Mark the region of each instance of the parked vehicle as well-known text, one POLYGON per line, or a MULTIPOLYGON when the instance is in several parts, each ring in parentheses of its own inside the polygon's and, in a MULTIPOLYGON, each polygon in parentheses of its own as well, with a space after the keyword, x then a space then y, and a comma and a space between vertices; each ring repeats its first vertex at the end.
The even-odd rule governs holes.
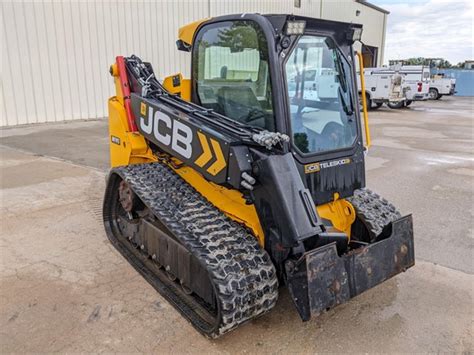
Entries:
MULTIPOLYGON (((385 73, 384 68, 365 68, 364 71, 367 106, 369 108, 375 109, 381 107, 384 103, 396 105, 399 104, 403 105, 404 101, 406 100, 405 91, 402 86, 403 79, 402 75, 395 73, 385 73)), ((359 93, 361 93, 361 88, 359 76, 357 76, 357 82, 359 93)))
POLYGON ((402 88, 405 100, 395 101, 397 102, 391 101, 387 102, 387 106, 393 109, 397 109, 405 106, 409 106, 413 101, 423 101, 429 99, 430 75, 430 70, 428 66, 416 65, 411 66, 409 65, 406 66, 394 65, 389 67, 372 68, 372 75, 384 76, 389 75, 401 75, 402 79, 401 88, 402 88))
POLYGON ((301 95, 304 100, 313 101, 322 101, 331 102, 338 99, 338 89, 339 85, 337 80, 337 72, 331 68, 306 68, 304 75, 304 81, 301 73, 301 77, 297 76, 289 79, 288 86, 290 97, 295 97, 297 90, 297 81, 299 81, 300 85, 304 86, 304 91, 301 87, 298 94, 301 95))
POLYGON ((429 93, 430 99, 436 100, 440 99, 443 95, 454 95, 455 89, 456 80, 454 79, 444 77, 444 74, 436 74, 431 78, 430 83, 429 93))
POLYGON ((398 70, 394 65, 393 69, 398 72, 404 76, 404 87, 409 87, 411 90, 407 90, 406 97, 407 99, 405 103, 408 107, 412 101, 423 101, 429 99, 430 77, 430 70, 428 66, 418 65, 407 65, 405 66, 401 66, 398 70))

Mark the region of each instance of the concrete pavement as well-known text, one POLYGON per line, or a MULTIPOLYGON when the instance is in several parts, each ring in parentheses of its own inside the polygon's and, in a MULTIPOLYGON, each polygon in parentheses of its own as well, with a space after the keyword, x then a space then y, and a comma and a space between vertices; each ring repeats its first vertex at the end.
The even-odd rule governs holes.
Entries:
POLYGON ((201 336, 138 275, 108 243, 101 221, 101 206, 107 162, 107 144, 106 121, 80 122, 1 130, 1 195, 0 325, 0 351, 5 352, 116 352, 214 353, 405 352, 473 352, 473 267, 472 263, 473 217, 473 100, 461 98, 444 98, 439 101, 413 104, 413 108, 397 111, 382 109, 370 114, 374 145, 368 157, 368 185, 401 208, 403 213, 414 213, 417 266, 310 322, 302 324, 285 290, 273 311, 216 341, 209 341, 201 336))

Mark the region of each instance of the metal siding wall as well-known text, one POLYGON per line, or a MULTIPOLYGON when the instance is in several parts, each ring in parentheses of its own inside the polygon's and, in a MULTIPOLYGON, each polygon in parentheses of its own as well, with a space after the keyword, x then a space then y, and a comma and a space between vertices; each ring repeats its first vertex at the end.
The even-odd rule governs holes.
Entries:
POLYGON ((264 13, 281 14, 292 14, 303 15, 311 17, 320 17, 320 8, 321 0, 301 0, 301 8, 294 8, 294 0, 275 0, 271 1, 265 0, 260 1, 256 0, 242 0, 228 1, 210 0, 210 16, 217 16, 227 14, 248 12, 246 13, 259 13, 266 14, 264 13))
POLYGON ((0 126, 11 126, 23 124, 103 117, 107 115, 107 99, 114 91, 113 82, 108 71, 116 55, 136 54, 153 64, 158 78, 181 71, 188 77, 190 73, 189 54, 176 51, 175 41, 179 27, 196 19, 208 17, 208 1, 143 1, 121 0, 87 1, 16 1, 2 1, 2 52, 1 103, 2 107, 0 126))
POLYGON ((2 36, 1 111, 0 126, 11 126, 23 124, 103 117, 107 115, 107 98, 114 92, 113 83, 107 69, 117 55, 135 54, 152 63, 159 78, 181 71, 186 77, 190 75, 190 54, 177 51, 175 44, 178 28, 197 19, 232 13, 252 12, 267 13, 291 13, 320 18, 320 9, 323 8, 323 17, 348 21, 360 19, 365 23, 364 40, 370 45, 381 47, 380 33, 383 15, 372 9, 351 1, 301 0, 301 8, 294 8, 294 0, 239 0, 235 1, 211 0, 156 0, 103 0, 99 1, 1 0, 2 36), (361 17, 353 19, 356 7, 361 7, 361 17))

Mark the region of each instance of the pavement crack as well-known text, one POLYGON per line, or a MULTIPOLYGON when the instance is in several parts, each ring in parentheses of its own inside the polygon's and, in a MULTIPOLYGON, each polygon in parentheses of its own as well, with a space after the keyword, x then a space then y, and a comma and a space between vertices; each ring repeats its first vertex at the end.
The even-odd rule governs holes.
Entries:
POLYGON ((18 318, 19 314, 19 312, 15 312, 8 320, 8 322, 12 322, 16 320, 18 318))

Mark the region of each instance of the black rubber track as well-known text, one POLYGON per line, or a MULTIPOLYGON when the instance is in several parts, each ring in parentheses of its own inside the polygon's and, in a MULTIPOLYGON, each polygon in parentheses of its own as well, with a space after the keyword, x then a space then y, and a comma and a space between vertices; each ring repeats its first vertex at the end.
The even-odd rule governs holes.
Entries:
POLYGON ((117 249, 153 287, 192 323, 195 328, 208 337, 215 338, 235 328, 239 325, 268 311, 275 305, 278 297, 278 281, 274 266, 265 250, 259 246, 256 239, 246 228, 227 217, 180 177, 170 168, 160 163, 149 163, 116 168, 111 170, 105 195, 103 216, 108 238, 117 249), (122 235, 117 227, 115 212, 119 203, 117 193, 118 185, 122 179, 126 181, 135 193, 154 215, 188 251, 196 257, 207 271, 214 289, 218 309, 215 315, 202 316, 203 308, 189 296, 184 294, 179 286, 165 278, 146 253, 137 249, 122 235), (210 322, 209 319, 214 317, 215 321, 210 322))
POLYGON ((355 190, 353 197, 348 199, 356 210, 357 217, 364 225, 369 233, 370 241, 371 242, 377 241, 383 233, 386 227, 390 226, 390 223, 401 218, 401 215, 394 205, 389 202, 376 193, 367 188, 355 190))

